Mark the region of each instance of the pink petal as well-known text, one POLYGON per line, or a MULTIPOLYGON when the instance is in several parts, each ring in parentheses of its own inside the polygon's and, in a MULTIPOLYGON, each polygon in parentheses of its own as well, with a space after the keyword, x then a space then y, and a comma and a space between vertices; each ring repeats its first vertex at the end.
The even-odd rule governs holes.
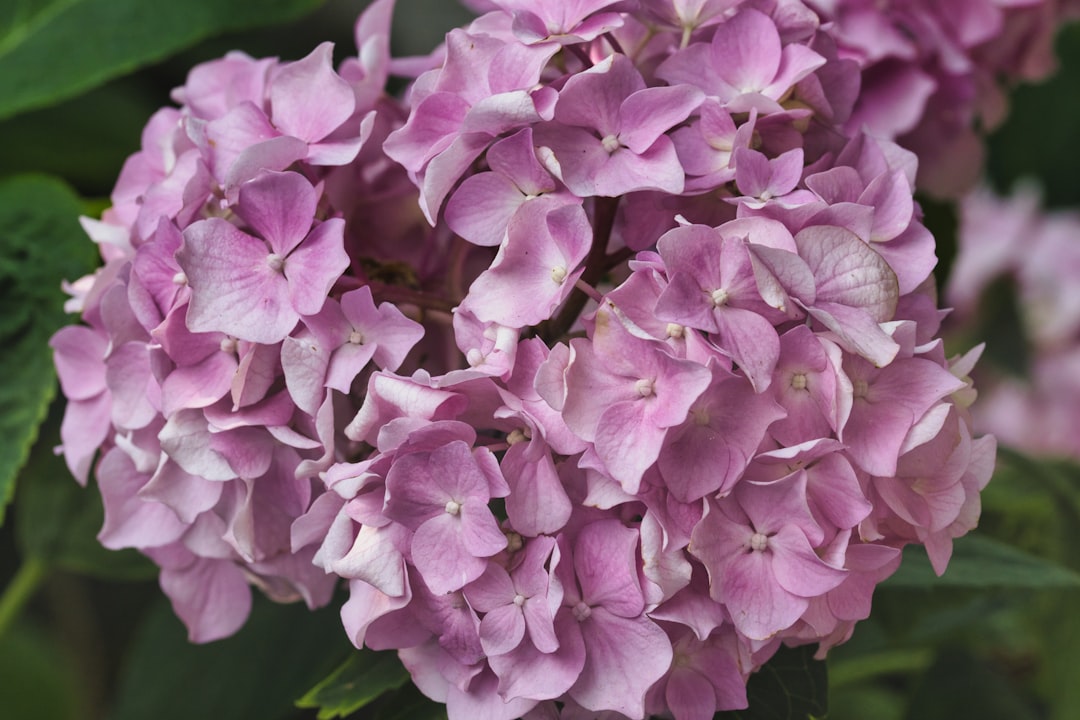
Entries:
POLYGON ((355 107, 355 97, 351 86, 334 72, 332 66, 333 43, 323 42, 304 59, 283 65, 271 80, 270 90, 271 116, 275 125, 285 133, 311 143, 321 140, 338 128, 352 115, 355 107))
POLYGON ((682 667, 674 667, 668 679, 664 697, 672 713, 677 720, 710 720, 716 712, 716 696, 712 683, 693 669, 682 667))
POLYGON ((138 472, 129 456, 118 448, 113 448, 104 457, 97 467, 97 478, 105 510, 104 524, 98 535, 98 540, 109 549, 156 547, 174 542, 186 531, 187 527, 168 506, 142 497, 139 492, 149 479, 148 475, 138 472))
POLYGON ((644 717, 644 696, 647 689, 667 672, 673 656, 670 642, 663 630, 645 617, 625 618, 611 613, 602 607, 596 607, 581 627, 586 649, 586 663, 578 680, 569 691, 570 697, 592 711, 612 710, 634 718, 644 717))
POLYGON ((531 460, 526 455, 529 443, 521 442, 507 450, 501 465, 512 490, 505 501, 508 518, 516 531, 527 536, 536 536, 544 534, 554 534, 564 526, 571 516, 572 505, 562 485, 549 452, 544 452, 531 460))
POLYGON ((754 640, 765 640, 795 623, 809 605, 808 600, 787 591, 777 582, 772 569, 772 558, 769 553, 753 551, 739 556, 729 564, 719 581, 722 602, 728 607, 734 625, 739 632, 754 640))
POLYGON ((500 679, 499 692, 507 697, 521 697, 540 700, 556 698, 562 695, 577 681, 586 659, 586 652, 579 624, 570 612, 564 611, 555 618, 555 630, 559 640, 558 650, 548 653, 541 652, 530 643, 522 643, 517 649, 505 654, 488 658, 488 662, 500 679))
POLYGON ((194 332, 217 331, 253 342, 270 344, 280 341, 290 333, 299 318, 288 299, 288 284, 283 275, 272 268, 268 261, 270 254, 264 242, 242 232, 224 220, 212 218, 190 225, 185 232, 185 244, 177 253, 177 260, 187 276, 192 293, 186 320, 189 329, 194 332))
POLYGON ((294 309, 302 315, 313 315, 319 312, 327 298, 333 285, 349 265, 349 259, 344 247, 343 237, 345 222, 340 218, 332 218, 316 226, 302 243, 285 260, 284 273, 288 281, 290 300, 294 309))
POLYGON ((463 531, 461 518, 445 513, 441 513, 422 524, 416 531, 412 540, 411 551, 414 564, 432 593, 439 595, 460 589, 480 576, 487 566, 486 559, 473 556, 464 547, 461 537, 463 531))
POLYGON ((769 549, 772 553, 772 569, 777 583, 787 591, 809 598, 821 595, 839 585, 847 575, 846 571, 828 565, 816 554, 803 533, 793 526, 785 526, 777 533, 769 537, 769 549))
POLYGON ((236 212, 269 244, 274 253, 284 256, 293 250, 308 233, 315 213, 317 198, 315 190, 304 177, 294 172, 268 172, 242 185, 239 191, 239 205, 236 212))
POLYGON ((480 624, 480 638, 485 653, 490 656, 503 654, 512 650, 520 644, 525 634, 526 624, 521 608, 511 603, 493 609, 486 613, 480 624))
POLYGON ((642 612, 644 604, 638 580, 636 555, 638 542, 638 533, 615 520, 602 520, 586 526, 579 535, 574 547, 574 568, 581 586, 583 601, 592 606, 603 606, 620 617, 634 618, 642 612))

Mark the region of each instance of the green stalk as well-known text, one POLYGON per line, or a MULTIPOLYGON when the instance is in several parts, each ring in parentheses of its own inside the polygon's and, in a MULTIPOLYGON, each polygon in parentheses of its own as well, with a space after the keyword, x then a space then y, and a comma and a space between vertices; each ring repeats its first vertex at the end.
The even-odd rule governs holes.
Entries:
POLYGON ((0 638, 2 638, 10 624, 18 617, 23 607, 33 596, 45 578, 47 569, 46 564, 39 558, 31 557, 23 562, 18 571, 0 598, 0 638))

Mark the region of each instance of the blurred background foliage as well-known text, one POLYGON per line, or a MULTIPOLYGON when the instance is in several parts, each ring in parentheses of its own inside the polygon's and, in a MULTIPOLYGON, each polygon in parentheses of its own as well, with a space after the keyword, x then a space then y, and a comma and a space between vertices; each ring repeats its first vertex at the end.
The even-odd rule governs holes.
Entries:
MULTIPOLYGON (((75 216, 100 214, 125 158, 138 149, 141 127, 194 65, 238 48, 254 56, 302 57, 323 40, 335 41, 338 60, 355 52, 351 31, 365 0, 189 0, 162 14, 140 0, 5 0, 0 8, 0 435, 0 718, 70 720, 214 717, 263 719, 344 716, 363 706, 362 716, 382 719, 439 717, 440 711, 407 683, 399 665, 352 651, 336 616, 341 598, 319 613, 257 600, 251 619, 238 636, 205 646, 192 646, 157 586, 155 567, 133 551, 106 551, 94 539, 103 518, 98 492, 78 487, 54 452, 63 411, 45 342, 64 322, 60 282, 93 270, 95 249, 82 233, 75 216)), ((1035 460, 1003 448, 994 479, 983 495, 983 521, 976 535, 959 541, 949 574, 935 578, 922 550, 908 553, 901 571, 876 591, 873 618, 860 624, 852 640, 829 654, 829 719, 930 720, 950 718, 1076 720, 1080 708, 1080 469, 1067 459, 1035 460)), ((1080 207, 1076 167, 1080 157, 1080 26, 1071 26, 1059 36, 1060 72, 1044 84, 1016 88, 1009 121, 990 138, 988 176, 1002 193, 1022 177, 1038 178, 1050 207, 1080 207)), ((425 54, 469 14, 448 0, 400 0, 393 42, 394 55, 425 54)), ((989 348, 984 360, 1024 372, 1023 340, 1008 287, 1001 286, 987 296, 982 327, 989 348)), ((940 242, 939 282, 946 277, 955 248, 957 214, 951 205, 924 200, 928 225, 940 242)), ((792 655, 783 660, 805 665, 804 655, 792 655)))

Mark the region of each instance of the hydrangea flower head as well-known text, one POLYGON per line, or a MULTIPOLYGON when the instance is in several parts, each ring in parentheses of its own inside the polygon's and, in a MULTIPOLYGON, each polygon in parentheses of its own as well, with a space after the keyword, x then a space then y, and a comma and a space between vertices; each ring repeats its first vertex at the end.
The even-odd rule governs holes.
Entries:
POLYGON ((708 716, 746 704, 745 679, 783 644, 836 645, 868 614, 873 587, 896 568, 903 545, 923 542, 942 571, 955 538, 974 525, 979 492, 992 470, 993 440, 973 437, 965 408, 971 359, 945 359, 930 275, 937 258, 913 196, 916 156, 848 125, 860 66, 841 56, 834 15, 800 2, 489 2, 471 25, 450 32, 400 102, 380 92, 393 66, 386 52, 391 0, 379 0, 356 25, 359 54, 334 70, 328 45, 293 64, 234 55, 196 69, 175 96, 181 106, 155 115, 102 220, 86 222, 106 262, 73 302, 85 322, 58 332, 52 343, 68 406, 62 437, 69 465, 81 480, 93 467, 107 507, 103 543, 140 549, 162 567, 161 583, 196 641, 225 636, 244 621, 253 584, 275 598, 325 604, 338 581, 350 588, 342 624, 355 645, 396 651, 423 693, 446 704, 451 718, 708 716))

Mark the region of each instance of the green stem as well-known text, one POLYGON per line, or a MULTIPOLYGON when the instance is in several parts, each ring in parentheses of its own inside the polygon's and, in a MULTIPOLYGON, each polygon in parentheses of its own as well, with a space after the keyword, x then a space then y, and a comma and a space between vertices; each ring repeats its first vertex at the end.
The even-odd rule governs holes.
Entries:
POLYGON ((46 576, 47 567, 43 560, 32 557, 23 562, 15 576, 11 581, 0 598, 0 637, 2 637, 10 624, 17 618, 23 607, 34 594, 46 576))

